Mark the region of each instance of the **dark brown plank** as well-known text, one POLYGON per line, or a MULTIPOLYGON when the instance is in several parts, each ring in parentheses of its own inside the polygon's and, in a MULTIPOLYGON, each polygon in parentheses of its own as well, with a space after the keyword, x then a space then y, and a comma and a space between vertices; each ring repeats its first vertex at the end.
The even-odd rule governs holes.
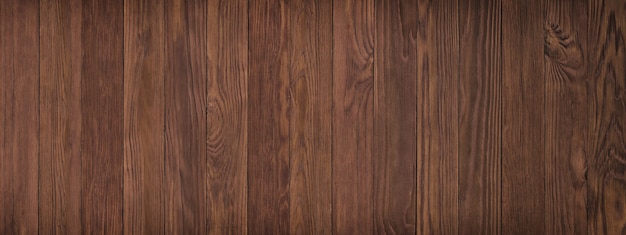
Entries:
POLYGON ((39 87, 39 2, 35 0, 23 1, 12 0, 3 2, 0 8, 0 64, 1 68, 0 77, 0 142, 0 161, 2 166, 0 176, 0 207, 2 211, 0 218, 0 232, 7 234, 34 234, 38 232, 38 191, 39 137, 38 131, 39 111, 39 101, 38 97, 39 87))
POLYGON ((83 233, 93 233, 118 234, 122 233, 123 189, 123 68, 123 0, 91 0, 83 1, 82 16, 82 53, 81 102, 82 128, 81 132, 82 144, 81 156, 82 162, 82 213, 83 233))
POLYGON ((225 1, 211 0, 208 4, 207 45, 208 67, 207 152, 208 170, 207 181, 210 188, 208 195, 209 211, 209 234, 245 234, 247 230, 247 153, 248 89, 247 85, 248 77, 248 20, 247 16, 248 0, 225 1))
POLYGON ((373 166, 373 200, 374 234, 414 234, 416 221, 416 142, 416 132, 417 52, 417 44, 416 39, 418 31, 417 2, 410 0, 375 0, 376 22, 374 83, 374 125, 372 162, 373 166))
POLYGON ((461 36, 460 55, 459 133, 459 232, 463 234, 497 234, 501 232, 501 117, 501 37, 501 5, 499 1, 475 0, 459 1, 460 13, 459 17, 461 36))
POLYGON ((545 143, 545 232, 549 234, 587 234, 586 188, 587 166, 585 154, 589 145, 585 142, 589 133, 589 112, 588 107, 589 87, 586 76, 586 63, 583 57, 586 53, 587 29, 587 0, 569 1, 554 1, 546 1, 545 10, 544 32, 545 108, 545 124, 546 128, 545 143))
POLYGON ((586 155, 587 171, 587 208, 588 234, 626 234, 626 134, 626 70, 626 40, 624 35, 626 31, 626 3, 622 1, 614 1, 590 0, 587 7, 588 11, 588 30, 587 35, 588 43, 587 52, 582 54, 587 56, 587 81, 591 85, 588 89, 590 93, 587 110, 591 110, 589 138, 584 143, 588 144, 586 155))
POLYGON ((164 195, 165 191, 163 185, 164 161, 164 86, 164 0, 124 1, 124 175, 124 234, 164 234, 164 195))
POLYGON ((543 49, 542 41, 543 37, 543 8, 544 4, 543 0, 531 0, 527 1, 503 1, 502 8, 502 28, 502 98, 501 102, 502 120, 502 189, 502 234, 545 234, 544 220, 544 167, 545 155, 544 131, 545 123, 544 100, 545 84, 542 59, 543 49))
POLYGON ((288 49, 288 34, 289 24, 287 3, 281 0, 261 0, 259 1, 250 1, 249 12, 249 38, 254 39, 249 42, 250 77, 249 82, 249 123, 248 130, 249 134, 248 181, 249 190, 248 205, 248 229, 251 234, 285 234, 289 232, 290 225, 289 190, 290 171, 289 138, 289 117, 290 107, 288 94, 289 84, 288 49))
POLYGON ((40 5, 41 12, 40 19, 40 94, 40 134, 41 138, 40 149, 39 196, 39 234, 81 234, 81 178, 82 174, 80 149, 81 137, 81 37, 82 0, 41 0, 40 5))
POLYGON ((458 183, 459 130, 458 126, 459 114, 459 51, 458 0, 446 0, 444 1, 418 1, 418 25, 424 25, 418 28, 417 41, 418 46, 417 71, 418 76, 417 83, 417 186, 417 234, 458 234, 458 183))
POLYGON ((166 207, 166 234, 206 234, 208 230, 208 188, 207 184, 208 170, 206 150, 207 150, 207 110, 206 106, 207 82, 207 32, 207 6, 206 1, 194 0, 167 0, 165 4, 165 51, 166 55, 165 66, 165 122, 166 142, 165 161, 166 207))
POLYGON ((290 234, 331 234, 332 230, 331 159, 332 149, 332 49, 332 1, 296 0, 288 2, 289 16, 289 82, 290 130, 290 183, 289 187, 290 209, 290 234))
POLYGON ((373 187, 372 168, 372 155, 374 119, 374 42, 375 32, 374 1, 346 0, 348 1, 333 1, 333 131, 333 234, 369 234, 373 232, 373 206, 372 191, 373 187))

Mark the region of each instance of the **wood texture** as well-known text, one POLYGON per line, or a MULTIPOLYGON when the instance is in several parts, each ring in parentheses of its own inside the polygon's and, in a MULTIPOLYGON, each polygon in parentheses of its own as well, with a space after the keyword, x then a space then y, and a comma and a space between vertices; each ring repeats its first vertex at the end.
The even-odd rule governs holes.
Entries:
POLYGON ((502 1, 502 24, 501 103, 502 117, 501 144, 501 172, 501 197, 502 234, 545 234, 544 217, 544 189, 545 133, 544 129, 545 107, 544 95, 545 83, 542 59, 543 45, 535 43, 543 38, 543 1, 538 0, 524 2, 514 1, 502 1))
POLYGON ((537 0, 523 1, 457 0, 52 0, 7 0, 0 2, 0 234, 626 234, 626 60, 626 3, 622 0, 537 0))
POLYGON ((290 229, 290 200, 289 196, 290 168, 290 138, 289 134, 291 105, 289 101, 289 53, 288 49, 289 19, 289 4, 282 0, 263 0, 261 1, 250 1, 249 12, 249 38, 255 40, 249 42, 249 60, 250 71, 249 87, 248 150, 248 184, 249 188, 248 205, 248 231, 252 234, 287 234, 290 229))
POLYGON ((123 65, 123 39, 123 1, 119 0, 112 1, 96 0, 82 2, 82 25, 81 92, 81 118, 82 122, 81 135, 82 195, 82 233, 92 233, 119 234, 123 232, 123 154, 124 147, 123 132, 123 65))
POLYGON ((590 111, 588 125, 589 134, 584 142, 585 148, 587 203, 587 234, 626 234, 626 138, 624 134, 626 126, 626 41, 624 34, 626 27, 626 4, 622 1, 605 1, 597 0, 588 2, 587 11, 587 35, 586 60, 586 75, 588 96, 586 110, 590 111))
POLYGON ((165 141, 165 161, 166 213, 165 234, 204 234, 208 232, 209 209, 208 200, 209 190, 207 182, 208 177, 207 152, 207 53, 207 25, 207 6, 206 1, 185 0, 166 0, 165 5, 165 141))
POLYGON ((82 22, 82 1, 72 0, 55 1, 51 0, 40 0, 40 73, 39 84, 40 119, 39 130, 40 134, 39 185, 39 234, 81 234, 82 228, 82 223, 75 223, 81 220, 82 181, 81 152, 81 68, 82 42, 81 38, 82 22))
POLYGON ((124 192, 124 234, 164 234, 165 215, 164 211, 165 199, 163 183, 164 161, 164 138, 163 133, 165 105, 164 94, 164 44, 164 1, 160 0, 151 1, 124 1, 124 8, 124 46, 124 192))
POLYGON ((0 7, 0 49, 3 53, 0 56, 1 69, 0 74, 0 122, 0 163, 0 207, 2 211, 0 218, 0 232, 7 234, 32 234, 38 232, 38 188, 39 154, 39 133, 38 129, 39 117, 39 69, 39 36, 38 29, 39 1, 4 1, 0 7))
POLYGON ((373 153, 374 111, 374 50, 375 36, 374 1, 346 0, 348 1, 333 1, 333 131, 333 160, 332 164, 333 172, 333 234, 373 234, 373 172, 372 157, 373 153))
POLYGON ((414 234, 416 219, 416 136, 416 120, 417 48, 416 38, 418 31, 417 5, 416 1, 392 0, 377 0, 375 4, 376 25, 374 77, 374 126, 372 163, 373 167, 373 194, 374 234, 414 234))
POLYGON ((332 65, 332 1, 297 0, 288 2, 288 19, 289 23, 288 42, 288 67, 289 79, 288 96, 290 109, 289 120, 289 127, 290 179, 289 183, 290 213, 290 234, 332 234, 332 194, 331 176, 332 164, 331 160, 332 150, 332 65))
POLYGON ((501 32, 502 28, 501 1, 469 0, 471 1, 459 1, 459 17, 461 37, 460 49, 459 100, 459 179, 458 183, 459 197, 459 233, 466 234, 498 234, 502 232, 501 210, 502 202, 501 196, 502 130, 502 81, 501 32))
POLYGON ((208 226, 210 234, 247 234, 247 191, 248 181, 247 177, 248 105, 248 22, 247 14, 248 1, 242 0, 232 1, 226 0, 208 1, 207 38, 208 72, 207 93, 207 158, 208 174, 207 183, 209 188, 208 201, 209 205, 208 226))
POLYGON ((584 57, 587 53, 587 1, 547 1, 545 8, 546 14, 544 24, 544 56, 546 117, 545 162, 546 176, 545 180, 546 188, 545 195, 546 233, 559 234, 587 234, 587 165, 586 154, 589 145, 585 142, 589 135, 589 120, 590 112, 587 105, 590 93, 586 72, 587 68, 584 57))
POLYGON ((458 204, 459 195, 458 186, 459 178, 458 174, 459 148, 459 38, 458 0, 447 0, 445 1, 418 1, 418 20, 417 43, 418 47, 417 62, 417 90, 416 94, 417 102, 417 193, 416 197, 417 213, 416 234, 458 234, 458 221, 459 217, 458 204))

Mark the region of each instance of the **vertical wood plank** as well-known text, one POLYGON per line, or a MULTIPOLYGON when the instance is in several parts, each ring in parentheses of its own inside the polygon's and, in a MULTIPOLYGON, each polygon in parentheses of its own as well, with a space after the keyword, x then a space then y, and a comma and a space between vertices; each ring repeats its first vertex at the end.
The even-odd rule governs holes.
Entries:
POLYGON ((589 138, 584 143, 589 144, 586 149, 587 177, 587 230, 588 234, 626 234, 626 160, 626 105, 626 40, 624 34, 626 30, 626 4, 622 1, 589 0, 587 9, 588 13, 587 52, 582 54, 587 55, 587 80, 590 85, 587 110, 591 111, 589 123, 589 138))
POLYGON ((0 118, 0 147, 0 161, 7 164, 0 164, 0 208, 5 208, 4 213, 0 213, 0 232, 4 234, 14 233, 13 218, 13 169, 12 138, 12 124, 13 120, 12 113, 12 93, 13 85, 12 62, 13 26, 12 22, 13 14, 12 4, 2 4, 0 7, 0 33, 7 36, 0 37, 0 69, 0 109, 1 113, 0 118))
POLYGON ((160 0, 153 1, 149 0, 132 1, 126 0, 124 4, 124 234, 164 234, 164 189, 163 185, 164 163, 164 86, 164 2, 160 0))
POLYGON ((460 1, 459 12, 459 18, 461 34, 460 55, 459 125, 459 232, 463 234, 497 234, 501 232, 501 110, 501 6, 500 1, 472 0, 468 1, 460 1))
POLYGON ((418 46, 417 71, 418 76, 417 85, 417 191, 417 234, 458 234, 458 185, 459 127, 458 123, 459 117, 459 37, 458 0, 447 0, 445 1, 418 1, 418 25, 424 25, 418 28, 417 41, 418 46))
POLYGON ((589 115, 588 104, 590 97, 588 81, 586 75, 587 65, 585 61, 587 34, 587 0, 577 1, 546 1, 545 6, 544 39, 545 101, 546 122, 545 159, 545 232, 551 234, 587 234, 587 214, 586 205, 587 191, 586 187, 587 169, 586 154, 589 144, 585 143, 589 135, 589 115))
POLYGON ((247 234, 247 174, 248 90, 247 84, 248 78, 248 0, 242 0, 231 1, 225 0, 212 0, 208 2, 207 26, 208 86, 207 115, 207 159, 208 173, 207 177, 209 212, 209 234, 247 234))
POLYGON ((80 151, 81 133, 81 35, 82 1, 76 0, 41 0, 40 5, 41 12, 40 19, 40 88, 39 92, 40 108, 40 139, 39 204, 39 234, 81 234, 81 180, 82 172, 80 151))
POLYGON ((331 161, 332 147, 332 50, 332 1, 295 0, 289 2, 289 38, 288 47, 289 87, 288 93, 291 110, 290 121, 290 197, 290 234, 331 234, 332 230, 331 161))
POLYGON ((389 0, 375 0, 376 32, 374 53, 375 57, 374 78, 374 126, 372 163, 373 167, 373 196, 374 232, 378 234, 408 234, 415 233, 416 215, 416 142, 416 117, 417 49, 416 40, 418 28, 417 1, 389 0))
POLYGON ((82 211, 83 233, 89 234, 93 233, 122 234, 123 188, 123 58, 123 1, 119 0, 110 1, 98 0, 83 1, 82 16, 82 75, 81 79, 82 149, 82 211))
POLYGON ((0 74, 0 107, 1 113, 0 118, 0 159, 2 163, 0 179, 0 207, 2 211, 0 218, 0 232, 8 234, 30 234, 38 232, 38 193, 39 137, 38 125, 39 119, 39 20, 39 2, 35 0, 23 1, 13 1, 4 1, 0 9, 0 52, 0 63, 2 67, 0 74))
POLYGON ((544 199, 544 153, 545 149, 544 136, 545 119, 544 98, 545 84, 542 59, 543 46, 539 43, 543 38, 543 0, 523 1, 504 1, 502 5, 502 24, 502 149, 502 209, 502 234, 545 234, 544 199))
POLYGON ((333 135, 333 209, 334 219, 333 232, 337 234, 369 234, 373 232, 373 204, 372 193, 373 188, 372 167, 374 115, 374 48, 375 38, 374 0, 361 1, 348 0, 346 1, 333 1, 333 135))
POLYGON ((206 234, 208 230, 208 188, 207 184, 208 170, 206 150, 207 150, 207 111, 206 107, 207 71, 207 33, 207 6, 206 1, 194 0, 167 0, 165 6, 166 62, 165 73, 165 108, 166 140, 165 163, 166 171, 165 175, 166 191, 166 234, 206 234))
POLYGON ((289 217, 290 213, 289 200, 290 161, 289 144, 289 114, 291 109, 288 96, 289 82, 288 51, 288 31, 289 27, 287 2, 280 0, 262 0, 260 1, 250 1, 249 14, 249 37, 254 40, 249 42, 250 77, 249 82, 249 138, 248 142, 249 154, 248 183, 249 187, 248 208, 248 226, 250 234, 285 234, 289 232, 290 224, 289 217))

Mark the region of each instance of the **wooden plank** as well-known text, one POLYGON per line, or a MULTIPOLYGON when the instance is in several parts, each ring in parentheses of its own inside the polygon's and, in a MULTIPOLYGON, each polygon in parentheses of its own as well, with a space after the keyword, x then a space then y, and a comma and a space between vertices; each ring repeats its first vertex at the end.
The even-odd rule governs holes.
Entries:
POLYGON ((122 233, 123 183, 123 67, 123 1, 119 0, 109 1, 99 0, 83 1, 82 16, 82 51, 81 104, 82 124, 81 137, 82 149, 81 153, 82 163, 82 213, 83 233, 93 233, 118 234, 122 233))
POLYGON ((40 5, 41 12, 40 19, 40 94, 40 139, 39 204, 39 234, 81 234, 81 178, 82 174, 80 150, 81 132, 81 36, 82 0, 65 0, 59 1, 41 0, 40 5))
POLYGON ((333 1, 333 131, 333 224, 333 234, 369 234, 373 232, 373 224, 372 193, 373 188, 372 167, 374 115, 374 48, 375 38, 374 0, 364 1, 349 0, 345 1, 333 1))
POLYGON ((584 57, 587 43, 587 4, 586 0, 576 1, 547 1, 545 7, 544 38, 545 94, 546 129, 545 142, 545 232, 551 234, 587 234, 586 185, 587 166, 585 154, 587 146, 586 139, 589 134, 589 113, 588 108, 589 92, 586 75, 586 65, 584 57))
POLYGON ((248 35, 247 0, 226 1, 208 0, 207 49, 208 62, 207 101, 207 160, 208 170, 207 181, 209 188, 208 196, 209 210, 209 234, 247 234, 247 160, 248 82, 248 35))
POLYGON ((545 82, 542 57, 543 49, 541 42, 544 36, 542 28, 544 12, 542 0, 530 1, 503 1, 502 8, 502 30, 502 98, 501 102, 502 120, 502 172, 501 176, 502 186, 502 234, 545 234, 544 217, 544 163, 545 159, 544 126, 545 111, 544 102, 545 82))
POLYGON ((332 195, 331 174, 332 164, 331 160, 332 148, 332 37, 332 1, 296 0, 288 2, 289 18, 289 88, 288 92, 290 111, 290 183, 289 187, 290 209, 290 234, 332 234, 332 195))
POLYGON ((248 227, 251 234, 287 234, 290 228, 289 187, 290 171, 289 138, 289 116, 290 108, 288 93, 289 85, 288 50, 288 31, 289 27, 287 3, 281 0, 262 0, 260 1, 250 1, 249 12, 249 38, 255 39, 249 42, 250 77, 249 82, 249 120, 248 132, 249 136, 248 183, 249 187, 248 208, 248 227))
POLYGON ((499 234, 501 230, 501 122, 502 115, 501 96, 501 6, 500 1, 472 0, 468 1, 459 1, 461 38, 460 51, 459 137, 459 232, 463 234, 499 234))
POLYGON ((164 135, 163 131, 164 121, 164 48, 164 2, 160 0, 124 1, 124 234, 164 234, 164 189, 163 184, 164 162, 164 135))
POLYGON ((31 0, 27 1, 13 1, 4 1, 0 9, 0 52, 0 65, 2 69, 0 73, 0 108, 1 112, 0 117, 1 123, 0 128, 0 160, 2 164, 0 176, 0 207, 3 211, 0 216, 0 232, 8 234, 29 234, 38 232, 38 192, 39 136, 38 132, 39 110, 39 101, 38 97, 39 85, 39 2, 31 0))
POLYGON ((418 32, 417 1, 391 0, 375 0, 376 32, 374 57, 374 126, 372 163, 373 167, 373 201, 374 233, 379 234, 408 234, 415 233, 416 215, 416 142, 416 125, 417 59, 417 46, 416 37, 418 32))
POLYGON ((586 80, 591 85, 587 89, 590 95, 587 100, 589 104, 586 108, 590 111, 588 139, 583 142, 588 146, 585 148, 587 168, 586 189, 588 234, 626 234, 626 137, 624 133, 626 129, 626 40, 624 34, 626 30, 626 9, 623 1, 611 1, 589 0, 587 7, 588 21, 587 34, 588 46, 586 51, 587 73, 586 80))
POLYGON ((206 1, 194 0, 168 0, 165 4, 166 65, 165 70, 165 116, 166 148, 165 155, 166 213, 166 234, 206 234, 208 230, 208 188, 207 184, 208 170, 206 150, 207 150, 207 104, 206 100, 207 88, 207 38, 206 29, 207 6, 206 1))
POLYGON ((418 46, 417 65, 417 144, 417 234, 458 234, 458 191, 459 121, 459 37, 458 0, 447 0, 445 1, 418 1, 418 25, 424 25, 418 28, 417 41, 418 46))

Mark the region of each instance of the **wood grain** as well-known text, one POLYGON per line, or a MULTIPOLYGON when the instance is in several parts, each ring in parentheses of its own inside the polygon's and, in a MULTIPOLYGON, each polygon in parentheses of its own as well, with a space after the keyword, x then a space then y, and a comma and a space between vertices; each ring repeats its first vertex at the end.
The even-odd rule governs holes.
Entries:
POLYGON ((207 36, 208 74, 207 89, 207 158, 208 174, 206 179, 210 190, 208 195, 209 211, 209 234, 247 234, 247 182, 248 100, 248 20, 247 12, 249 2, 245 0, 230 1, 223 0, 208 1, 207 36))
POLYGON ((331 193, 332 147, 332 52, 332 1, 295 0, 288 3, 289 18, 288 45, 288 57, 289 84, 288 91, 290 111, 289 120, 290 178, 289 187, 290 209, 290 234, 332 234, 332 197, 331 193))
POLYGON ((590 113, 588 106, 590 91, 586 76, 587 64, 584 56, 587 52, 587 1, 548 1, 545 6, 544 37, 545 103, 546 121, 545 152, 546 158, 545 163, 545 232, 553 234, 587 234, 587 214, 586 205, 587 191, 586 187, 587 169, 586 154, 588 146, 586 140, 589 135, 589 121, 590 113))
POLYGON ((110 1, 98 0, 83 1, 82 14, 82 51, 81 104, 82 126, 81 130, 82 188, 82 233, 94 233, 119 234, 123 232, 123 147, 123 58, 123 1, 119 0, 110 1))
POLYGON ((417 43, 416 39, 418 31, 417 2, 400 0, 381 0, 375 1, 376 31, 374 57, 374 117, 373 154, 372 158, 373 170, 373 200, 374 234, 408 234, 415 233, 416 215, 416 142, 416 124, 417 64, 417 43))
POLYGON ((165 203, 163 182, 164 162, 164 95, 164 20, 164 0, 150 1, 124 1, 124 158, 124 234, 164 234, 164 225, 165 219, 164 207, 165 203))
POLYGON ((0 218, 0 232, 7 234, 31 234, 38 233, 38 207, 39 135, 38 127, 39 119, 39 101, 38 97, 39 87, 39 34, 38 30, 39 2, 31 0, 27 1, 13 1, 4 1, 0 9, 0 49, 3 53, 0 57, 1 68, 0 77, 0 122, 0 161, 2 166, 0 176, 0 207, 2 211, 0 218))
POLYGON ((502 86, 501 59, 501 1, 469 0, 471 1, 459 1, 460 5, 459 24, 461 33, 460 56, 459 125, 459 233, 466 234, 501 234, 501 149, 502 117, 501 90, 502 86))
POLYGON ((81 60, 82 49, 81 45, 82 1, 74 0, 40 0, 40 7, 40 87, 39 91, 40 111, 40 122, 39 129, 40 133, 39 190, 39 234, 81 234, 82 229, 81 218, 81 184, 82 171, 81 164, 81 60))
POLYGON ((166 0, 165 5, 165 113, 165 136, 166 148, 165 152, 166 222, 165 234, 206 234, 209 230, 208 226, 209 216, 208 194, 207 135, 207 49, 206 45, 207 41, 207 6, 206 1, 186 0, 166 0))
POLYGON ((501 108, 502 112, 501 149, 502 164, 501 168, 502 234, 545 234, 544 191, 544 166, 545 156, 544 127, 545 109, 544 105, 545 83, 542 58, 543 52, 543 45, 536 43, 543 39, 543 10, 544 2, 539 0, 521 2, 517 1, 502 1, 502 7, 502 31, 502 55, 501 108))
POLYGON ((586 206, 587 210, 587 234, 626 234, 626 138, 624 134, 626 127, 626 41, 624 34, 626 27, 626 4, 622 1, 612 1, 590 0, 587 7, 588 17, 587 48, 586 59, 587 63, 586 78, 589 85, 587 89, 589 93, 587 110, 591 112, 589 116, 589 134, 584 143, 588 144, 586 149, 587 176, 586 180, 587 198, 586 206))
POLYGON ((417 39, 418 51, 416 64, 417 68, 417 160, 417 203, 417 215, 416 234, 458 234, 458 193, 459 121, 459 37, 458 0, 447 0, 445 1, 418 1, 418 24, 417 39))
POLYGON ((289 232, 290 226, 290 209, 289 186, 290 176, 289 129, 290 119, 289 115, 291 108, 288 95, 289 85, 288 49, 289 9, 288 3, 282 0, 262 0, 260 1, 250 1, 249 12, 249 38, 255 40, 249 42, 249 50, 250 72, 249 87, 248 150, 248 184, 249 188, 248 207, 248 232, 252 234, 285 234, 289 232))
POLYGON ((374 119, 374 52, 375 36, 374 1, 370 0, 364 1, 346 0, 348 1, 333 1, 333 131, 333 234, 366 234, 373 233, 373 200, 372 196, 373 184, 372 166, 374 119))

